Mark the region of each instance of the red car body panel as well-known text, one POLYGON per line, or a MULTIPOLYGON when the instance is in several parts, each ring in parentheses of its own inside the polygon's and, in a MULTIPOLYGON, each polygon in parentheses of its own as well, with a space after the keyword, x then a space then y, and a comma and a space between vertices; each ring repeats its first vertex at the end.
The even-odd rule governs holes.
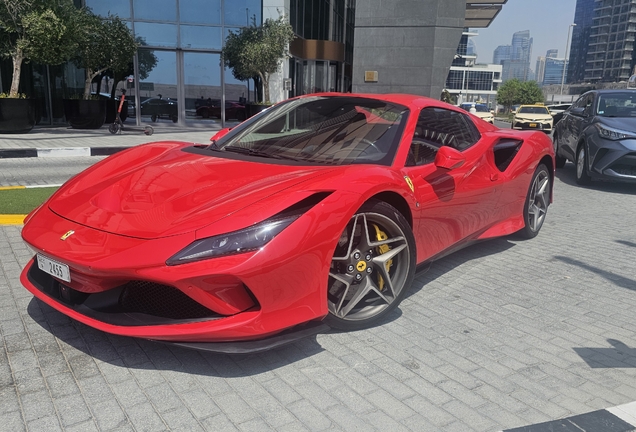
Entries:
POLYGON ((124 325, 75 308, 42 291, 28 271, 34 266, 34 259, 23 270, 20 281, 35 296, 61 312, 92 327, 115 334, 170 341, 193 342, 216 342, 258 339, 311 320, 321 319, 328 313, 326 286, 335 245, 351 217, 365 202, 374 197, 388 201, 403 212, 415 233, 417 263, 428 261, 468 241, 510 234, 524 227, 522 213, 531 178, 539 163, 546 163, 553 172, 553 146, 544 133, 501 130, 479 119, 472 119, 482 136, 478 143, 460 153, 449 153, 449 157, 460 157, 461 166, 448 170, 431 163, 419 166, 405 166, 420 108, 435 106, 462 112, 463 110, 427 98, 403 95, 354 95, 406 105, 411 111, 392 165, 301 166, 268 160, 248 161, 184 151, 192 143, 162 142, 136 147, 107 158, 67 182, 45 204, 28 216, 21 236, 37 252, 70 267, 71 282, 62 282, 80 294, 103 294, 130 281, 144 281, 169 286, 216 314, 208 319, 161 323, 124 325), (321 200, 259 250, 172 266, 166 260, 196 240, 238 231, 267 219, 314 194, 321 194, 321 200), (523 142, 506 171, 497 170, 493 147, 504 140, 523 142), (61 237, 72 230, 73 234, 61 242, 61 237))

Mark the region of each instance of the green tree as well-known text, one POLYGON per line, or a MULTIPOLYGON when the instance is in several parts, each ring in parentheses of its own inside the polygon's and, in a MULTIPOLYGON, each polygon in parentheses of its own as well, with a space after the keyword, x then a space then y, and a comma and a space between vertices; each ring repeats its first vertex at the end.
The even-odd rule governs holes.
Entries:
POLYGON ((267 19, 262 26, 256 26, 254 22, 252 26, 242 28, 237 32, 230 31, 226 39, 222 54, 224 64, 232 69, 234 77, 239 80, 245 80, 258 77, 262 80, 264 101, 268 104, 270 100, 269 83, 270 75, 278 71, 280 60, 289 56, 288 46, 295 37, 291 25, 282 15, 278 20, 267 19))
POLYGON ((24 62, 33 61, 44 64, 55 65, 63 63, 69 59, 77 49, 78 42, 74 35, 74 20, 78 12, 71 0, 0 0, 0 56, 11 58, 13 63, 12 81, 8 97, 18 97, 21 69, 24 62))
POLYGON ((520 80, 516 79, 511 79, 502 84, 499 88, 497 92, 497 103, 498 103, 504 106, 506 111, 509 111, 510 107, 518 103, 518 98, 519 90, 522 84, 520 80))
POLYGON ((541 89, 536 81, 528 81, 521 83, 519 90, 518 99, 516 103, 521 104, 528 104, 543 103, 545 98, 541 89))
POLYGON ((512 105, 523 104, 527 104, 544 103, 544 96, 542 91, 537 82, 533 81, 522 82, 517 79, 511 79, 502 84, 499 88, 497 94, 497 103, 505 106, 507 112, 512 105))
POLYGON ((453 98, 449 91, 447 89, 443 89, 442 94, 441 92, 440 100, 447 103, 452 104, 453 102, 453 98))
POLYGON ((128 69, 130 62, 138 48, 138 44, 126 23, 116 16, 112 15, 102 19, 86 9, 81 9, 78 17, 76 29, 79 45, 77 56, 74 60, 77 66, 85 69, 86 75, 84 91, 84 99, 90 99, 91 85, 93 79, 107 70, 118 72, 128 69))

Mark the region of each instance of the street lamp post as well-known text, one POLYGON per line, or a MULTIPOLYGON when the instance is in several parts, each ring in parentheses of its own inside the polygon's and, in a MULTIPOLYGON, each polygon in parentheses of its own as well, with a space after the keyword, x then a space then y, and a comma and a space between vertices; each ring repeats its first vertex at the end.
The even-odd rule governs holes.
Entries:
POLYGON ((568 35, 566 40, 565 55, 563 68, 560 92, 560 101, 562 104, 563 100, 562 100, 565 78, 565 76, 566 68, 568 64, 568 51, 570 44, 570 36, 572 29, 572 28, 577 25, 574 23, 569 25, 568 31, 568 35))

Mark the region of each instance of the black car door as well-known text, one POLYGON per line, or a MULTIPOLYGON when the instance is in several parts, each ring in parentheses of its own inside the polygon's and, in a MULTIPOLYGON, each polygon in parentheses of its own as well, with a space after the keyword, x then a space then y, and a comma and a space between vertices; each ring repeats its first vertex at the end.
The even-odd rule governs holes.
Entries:
POLYGON ((572 107, 567 116, 562 119, 565 123, 563 130, 562 137, 563 141, 562 151, 567 152, 570 159, 575 161, 575 153, 581 136, 591 120, 593 116, 593 109, 595 94, 591 92, 582 95, 572 107))

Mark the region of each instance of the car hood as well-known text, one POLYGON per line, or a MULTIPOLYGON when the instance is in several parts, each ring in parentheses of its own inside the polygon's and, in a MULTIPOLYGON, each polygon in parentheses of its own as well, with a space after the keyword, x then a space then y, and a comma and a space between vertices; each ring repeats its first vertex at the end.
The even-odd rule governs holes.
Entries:
POLYGON ((629 132, 636 132, 636 117, 605 117, 597 116, 596 121, 611 128, 617 129, 629 132))
POLYGON ((112 156, 70 180, 52 196, 48 203, 49 208, 60 216, 80 224, 100 230, 121 235, 146 239, 159 238, 194 231, 228 216, 252 204, 334 169, 329 167, 288 166, 228 159, 182 151, 193 144, 162 142, 138 147, 112 156))

